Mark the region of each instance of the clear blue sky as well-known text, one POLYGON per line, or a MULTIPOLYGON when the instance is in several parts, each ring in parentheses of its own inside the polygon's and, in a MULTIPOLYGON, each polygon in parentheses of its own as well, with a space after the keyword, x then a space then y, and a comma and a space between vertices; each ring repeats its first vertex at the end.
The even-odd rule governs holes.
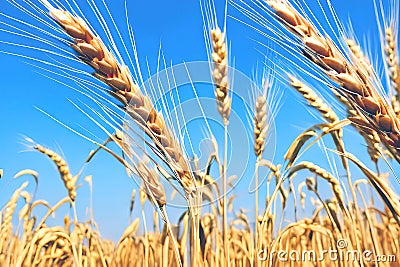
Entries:
MULTIPOLYGON (((0 53, 0 115, 0 168, 4 169, 5 174, 0 184, 0 205, 6 202, 11 193, 21 182, 13 181, 12 177, 19 171, 28 168, 39 172, 39 190, 36 199, 45 199, 52 205, 67 194, 54 166, 46 157, 35 152, 25 152, 26 148, 21 142, 24 136, 28 136, 41 144, 61 153, 68 162, 73 173, 77 173, 91 150, 96 148, 87 141, 71 132, 35 108, 43 110, 70 126, 79 130, 81 125, 105 139, 104 134, 68 101, 85 101, 84 97, 73 90, 57 83, 44 76, 50 74, 32 65, 34 61, 15 56, 0 53)), ((199 1, 195 0, 181 1, 177 0, 165 1, 128 1, 129 16, 134 32, 143 73, 147 73, 146 60, 148 60, 151 72, 155 72, 160 44, 167 60, 177 63, 208 60, 203 35, 203 24, 199 1)), ((80 180, 83 185, 78 191, 78 216, 83 221, 89 218, 84 211, 89 205, 89 193, 87 184, 83 180, 84 175, 93 175, 94 191, 94 210, 95 218, 104 237, 117 239, 128 223, 128 213, 131 190, 137 187, 133 181, 125 175, 125 171, 112 157, 102 152, 86 168, 80 180)), ((264 43, 272 43, 247 26, 228 18, 228 37, 230 42, 231 60, 236 68, 252 78, 257 70, 260 74, 265 50, 257 41, 264 43)), ((276 158, 275 163, 281 163, 282 156, 292 140, 303 130, 317 122, 307 111, 298 95, 287 88, 282 88, 285 92, 276 125, 278 133, 276 158)), ((354 29, 359 33, 358 38, 371 37, 373 50, 379 41, 374 26, 373 1, 352 0, 333 2, 341 20, 346 22, 350 11, 354 29)), ((108 2, 111 11, 126 39, 124 0, 113 0, 108 2)), ((0 51, 19 54, 51 61, 44 53, 0 43, 0 51)), ((0 41, 37 47, 41 47, 40 42, 24 39, 0 30, 0 41)), ((4 0, 0 0, 3 13, 30 23, 35 24, 34 20, 16 9, 4 0)), ((249 197, 247 190, 249 180, 248 176, 235 191, 239 196, 238 206, 251 209, 251 201, 246 201, 249 197)), ((219 22, 222 23, 225 1, 216 0, 219 22)), ((233 8, 229 7, 228 14, 241 20, 247 20, 233 8)), ((69 207, 65 207, 57 213, 56 222, 60 222, 63 215, 69 211, 69 207)), ((350 145, 363 154, 359 138, 350 145)), ((0 22, 5 22, 16 26, 18 24, 0 15, 0 22)), ((83 0, 81 5, 83 12, 89 16, 88 7, 83 0)), ((311 155, 306 159, 310 160, 321 156, 316 152, 315 156, 311 155)), ((33 192, 33 179, 31 182, 29 190, 33 192)), ((307 1, 315 8, 315 1, 307 1)), ((11 29, 1 24, 0 29, 11 29)), ((360 157, 367 161, 367 154, 360 157)), ((355 136, 348 132, 349 139, 355 136)), ((139 207, 137 200, 137 212, 139 207)))

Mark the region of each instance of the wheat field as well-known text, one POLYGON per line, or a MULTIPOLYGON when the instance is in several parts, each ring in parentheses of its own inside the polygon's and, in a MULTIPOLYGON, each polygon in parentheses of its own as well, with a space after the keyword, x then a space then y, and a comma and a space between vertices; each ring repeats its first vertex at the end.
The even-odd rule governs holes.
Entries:
POLYGON ((2 129, 2 154, 0 158, 0 266, 347 266, 400 266, 400 206, 398 177, 400 160, 400 92, 399 33, 400 3, 396 0, 352 0, 342 3, 326 0, 198 0, 191 4, 175 1, 150 6, 132 1, 74 0, 0 0, 0 58, 4 63, 0 70, 4 75, 0 96, 4 103, 2 129), (18 142, 24 156, 9 155, 10 142, 18 142), (163 37, 147 32, 151 25, 172 35, 163 37), (152 20, 159 16, 165 25, 152 20), (46 117, 45 125, 35 120, 46 117), (52 145, 52 139, 57 141, 59 149, 52 145), (151 49, 153 54, 140 54, 151 49), (197 27, 189 23, 198 20, 197 27))

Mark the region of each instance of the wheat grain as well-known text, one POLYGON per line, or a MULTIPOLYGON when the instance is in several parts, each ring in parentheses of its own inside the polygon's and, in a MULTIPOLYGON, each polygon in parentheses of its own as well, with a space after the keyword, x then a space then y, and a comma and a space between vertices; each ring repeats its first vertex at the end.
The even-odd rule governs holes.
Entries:
POLYGON ((358 129, 358 131, 362 137, 363 137, 367 144, 367 151, 370 156, 371 160, 376 163, 377 163, 379 159, 382 155, 382 148, 380 144, 380 139, 378 135, 375 131, 367 129, 362 130, 358 129))

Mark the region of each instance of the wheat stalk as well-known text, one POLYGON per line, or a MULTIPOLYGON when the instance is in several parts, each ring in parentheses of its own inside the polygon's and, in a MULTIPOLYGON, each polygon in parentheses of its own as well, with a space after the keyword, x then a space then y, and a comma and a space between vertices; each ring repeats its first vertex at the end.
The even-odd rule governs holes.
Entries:
MULTIPOLYGON (((257 249, 259 246, 259 206, 259 167, 265 147, 267 135, 269 128, 269 117, 270 113, 268 113, 267 94, 268 89, 272 86, 268 79, 264 79, 263 83, 264 90, 262 94, 257 97, 255 104, 255 111, 253 123, 253 127, 254 143, 253 147, 255 155, 257 159, 255 166, 255 223, 254 236, 255 240, 254 244, 257 249)), ((252 258, 257 262, 258 266, 260 263, 255 253, 252 258)))
POLYGON ((386 204, 390 209, 398 224, 400 225, 400 202, 398 196, 388 184, 389 183, 385 183, 383 179, 365 166, 362 162, 353 155, 349 153, 345 153, 344 156, 348 158, 358 166, 368 179, 372 185, 377 191, 386 204))
MULTIPOLYGON (((267 128, 267 105, 266 96, 263 94, 257 98, 255 106, 254 129, 254 152, 257 158, 257 161, 255 167, 255 228, 255 246, 257 249, 259 245, 258 242, 259 222, 258 224, 259 208, 259 176, 258 172, 259 166, 259 162, 262 158, 263 150, 264 152, 266 138, 268 129, 267 128)), ((258 258, 256 258, 257 264, 258 266, 259 264, 258 258)))
MULTIPOLYGON (((225 37, 225 32, 223 33, 217 25, 210 33, 211 35, 211 42, 213 51, 212 54, 212 60, 214 64, 214 69, 212 73, 215 86, 215 95, 217 103, 217 109, 223 120, 224 126, 224 153, 222 171, 222 185, 223 201, 222 214, 223 220, 222 225, 223 229, 222 231, 225 257, 224 258, 225 263, 229 266, 230 262, 228 242, 229 242, 228 237, 227 200, 227 174, 226 174, 228 151, 228 126, 231 109, 231 99, 229 95, 228 60, 227 51, 227 47, 225 37)), ((199 246, 196 243, 196 248, 199 246)))
POLYGON ((139 87, 133 80, 128 67, 119 63, 103 43, 89 28, 80 18, 72 15, 67 11, 55 8, 49 4, 46 0, 41 0, 49 10, 51 16, 63 29, 72 39, 73 43, 71 45, 80 56, 79 59, 92 67, 95 71, 93 75, 113 89, 111 94, 117 99, 123 103, 126 111, 144 130, 164 156, 174 172, 186 195, 192 197, 196 190, 194 181, 180 145, 167 125, 160 113, 156 111, 149 97, 142 94, 139 87))
MULTIPOLYGON (((292 76, 289 75, 289 79, 291 80, 291 86, 294 88, 306 99, 310 106, 317 110, 323 117, 327 121, 332 125, 338 123, 340 120, 333 109, 329 105, 325 103, 323 99, 321 98, 310 88, 292 76)), ((342 138, 343 134, 343 129, 339 129, 330 133, 338 151, 345 152, 344 142, 342 138)), ((356 201, 356 195, 354 191, 350 175, 350 171, 346 157, 342 157, 342 164, 346 170, 348 183, 349 184, 353 199, 356 201)), ((368 151, 372 154, 372 150, 369 146, 368 151)), ((301 147, 296 147, 297 151, 295 150, 293 151, 298 153, 298 149, 301 147)), ((306 141, 307 139, 308 135, 304 135, 306 141)), ((290 155, 286 154, 285 158, 290 155)), ((292 161, 288 162, 292 164, 293 158, 292 161)), ((312 134, 312 131, 308 132, 312 134)), ((325 127, 321 127, 324 129, 325 127)), ((298 143, 301 144, 301 142, 298 143)))

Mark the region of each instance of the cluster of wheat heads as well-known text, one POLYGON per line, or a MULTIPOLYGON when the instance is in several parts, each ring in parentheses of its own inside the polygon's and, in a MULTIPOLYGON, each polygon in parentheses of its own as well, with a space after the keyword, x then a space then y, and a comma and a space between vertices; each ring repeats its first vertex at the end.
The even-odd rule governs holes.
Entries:
MULTIPOLYGON (((133 176, 138 177, 141 183, 139 194, 144 232, 139 232, 140 220, 136 219, 129 224, 116 244, 102 238, 93 218, 88 222, 80 222, 76 212, 72 221, 67 215, 62 226, 46 226, 47 218, 66 203, 75 209, 79 175, 72 175, 65 160, 55 152, 29 140, 33 149, 49 157, 55 164, 68 194, 53 206, 26 191, 27 182, 23 183, 5 204, 1 213, 0 266, 7 266, 398 266, 400 262, 400 201, 390 184, 388 177, 396 177, 392 167, 387 174, 378 169, 379 163, 396 164, 400 161, 399 82, 399 70, 397 34, 398 4, 393 5, 392 21, 386 22, 381 28, 386 82, 380 82, 379 77, 370 60, 351 36, 340 36, 343 43, 338 44, 311 21, 312 16, 295 1, 255 1, 250 4, 238 1, 231 3, 250 19, 266 27, 268 37, 277 42, 295 44, 299 51, 288 48, 290 57, 302 58, 303 67, 296 64, 292 69, 301 69, 299 73, 292 71, 286 75, 280 65, 262 81, 263 90, 255 95, 251 129, 254 137, 255 177, 254 211, 248 212, 234 203, 235 195, 227 193, 233 179, 227 176, 227 138, 232 102, 227 28, 218 26, 213 5, 209 3, 204 5, 206 37, 217 109, 224 127, 223 140, 213 139, 214 152, 209 155, 208 165, 202 170, 190 163, 180 138, 172 129, 169 122, 153 103, 151 92, 140 87, 140 78, 122 62, 114 44, 110 46, 100 38, 85 20, 65 7, 41 0, 39 4, 28 1, 30 7, 40 14, 48 14, 38 21, 63 34, 63 39, 47 31, 48 37, 62 41, 61 53, 67 53, 93 69, 93 77, 107 86, 106 90, 118 103, 110 107, 126 113, 133 125, 126 124, 116 127, 104 144, 94 142, 99 148, 88 155, 88 163, 101 148, 111 154, 133 176), (277 83, 281 83, 299 93, 320 122, 312 125, 295 138, 279 164, 264 158, 269 129, 275 113, 277 83), (188 208, 178 219, 170 220, 166 208, 169 202, 163 180, 169 183, 186 198, 188 208), (321 76, 311 75, 332 93, 345 112, 344 116, 315 89, 297 77, 308 67, 313 68, 321 76), (348 151, 346 130, 350 124, 364 140, 373 165, 364 162, 348 151), (335 155, 326 157, 331 166, 320 166, 318 161, 313 162, 305 156, 317 146, 320 153, 335 155), (147 201, 154 206, 152 230, 147 229, 145 205, 147 201), (274 190, 261 201, 259 192, 262 181, 274 190), (39 204, 49 209, 43 217, 36 217, 34 210, 39 204), (111 141, 115 142, 123 152, 123 157, 106 146, 111 141), (217 164, 222 183, 218 184, 211 169, 213 164, 217 164), (25 199, 17 220, 13 216, 20 198, 25 199), (266 181, 260 180, 258 175, 261 168, 270 170, 266 181), (300 217, 299 208, 313 210, 300 217), (219 146, 224 151, 221 159, 218 152, 219 146), (292 212, 295 218, 284 217, 292 212), (386 256, 375 262, 379 255, 386 256), (208 208, 201 209, 206 202, 208 208)), ((32 175, 38 181, 37 172, 25 170, 15 176, 32 175)), ((38 16, 12 0, 15 8, 21 8, 27 15, 38 16)), ((137 194, 133 193, 130 208, 131 214, 135 206, 137 194)), ((100 88, 94 83, 88 83, 93 93, 100 88)), ((96 101, 110 101, 95 93, 96 101)), ((91 176, 83 178, 91 187, 91 176)), ((117 111, 107 110, 118 119, 117 111)), ((108 124, 107 118, 100 121, 108 124)))

